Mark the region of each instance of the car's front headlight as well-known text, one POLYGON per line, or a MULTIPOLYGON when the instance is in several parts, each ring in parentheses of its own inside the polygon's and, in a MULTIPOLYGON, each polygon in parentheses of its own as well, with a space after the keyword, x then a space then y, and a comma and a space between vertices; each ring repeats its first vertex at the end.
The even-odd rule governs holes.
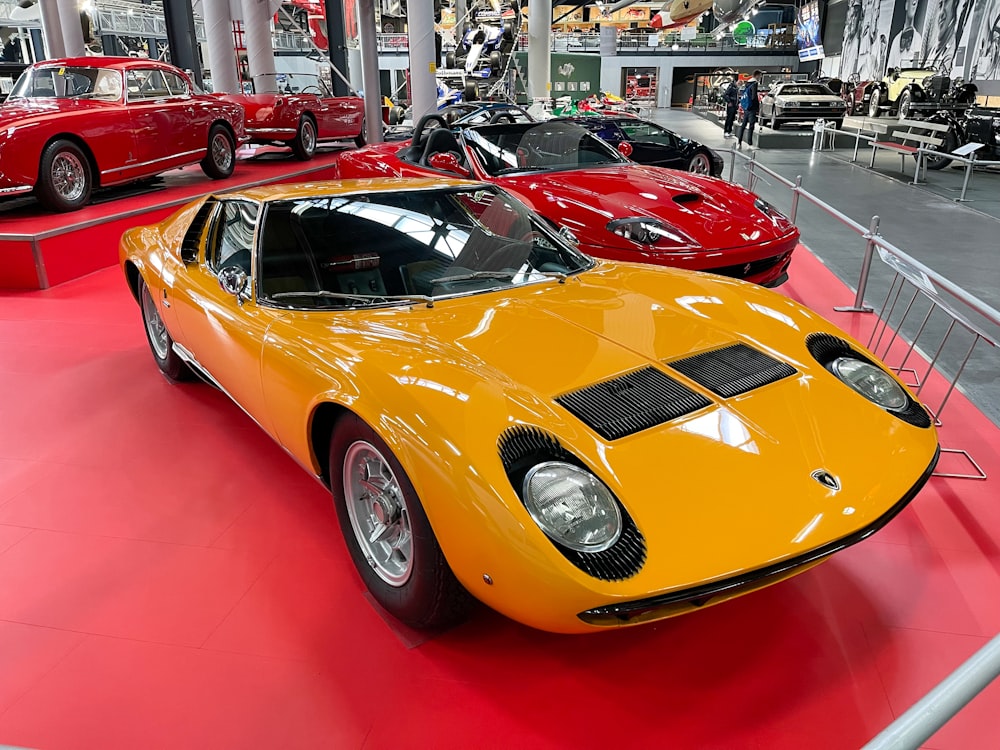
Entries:
POLYGON ((891 411, 900 411, 908 406, 909 398, 903 389, 893 378, 880 368, 868 362, 852 357, 838 357, 828 364, 828 369, 843 382, 858 393, 874 403, 891 411))
POLYGON ((523 498, 528 512, 544 533, 554 541, 574 551, 593 553, 607 550, 618 540, 622 530, 622 517, 617 503, 609 489, 591 473, 574 465, 559 461, 547 461, 534 466, 524 477, 523 498))
POLYGON ((630 217, 610 221, 605 228, 619 236, 637 243, 643 245, 666 249, 693 249, 698 246, 696 242, 682 231, 658 218, 648 217, 630 217))

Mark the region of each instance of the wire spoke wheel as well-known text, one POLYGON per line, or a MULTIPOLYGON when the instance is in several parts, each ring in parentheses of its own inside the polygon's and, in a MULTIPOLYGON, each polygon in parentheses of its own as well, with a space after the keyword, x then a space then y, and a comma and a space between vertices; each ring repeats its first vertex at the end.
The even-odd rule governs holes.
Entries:
POLYGON ((68 151, 62 151, 53 158, 50 174, 53 188, 61 198, 68 202, 76 202, 82 197, 87 188, 87 168, 75 153, 68 151))
POLYGON ((413 540, 408 509, 404 495, 388 461, 375 446, 365 440, 358 440, 349 447, 344 458, 343 479, 347 510, 356 539, 368 563, 376 575, 391 586, 400 587, 410 579, 413 563, 413 540))

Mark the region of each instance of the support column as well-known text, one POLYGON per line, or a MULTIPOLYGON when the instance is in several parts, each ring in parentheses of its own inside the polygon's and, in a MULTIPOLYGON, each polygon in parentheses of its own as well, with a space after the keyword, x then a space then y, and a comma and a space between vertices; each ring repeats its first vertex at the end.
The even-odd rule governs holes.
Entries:
MULTIPOLYGON (((331 64, 345 76, 348 76, 348 64, 343 5, 343 0, 325 0, 326 22, 326 30, 328 42, 328 54, 331 64)), ((346 96, 351 93, 347 85, 336 73, 333 77, 333 92, 335 96, 346 96)))
POLYGON ((46 58, 50 59, 66 57, 66 49, 62 32, 60 15, 57 0, 39 0, 39 6, 44 42, 46 58))
MULTIPOLYGON (((192 4, 189 0, 164 0, 163 7, 166 26, 171 63, 180 68, 192 72, 192 77, 197 85, 202 85, 201 67, 195 31, 192 4)), ((155 50, 151 50, 150 54, 155 57, 155 50)))
POLYGON ((79 8, 77 2, 65 2, 57 3, 65 53, 66 57, 76 57, 86 55, 79 8))
POLYGON ((357 13, 360 47, 362 82, 364 96, 367 142, 373 144, 383 142, 383 136, 376 27, 374 0, 358 0, 357 13))
POLYGON ((533 100, 551 98, 551 36, 552 0, 530 0, 528 12, 527 95, 533 100))
POLYGON ((276 72, 272 40, 271 20, 272 15, 269 3, 264 0, 242 0, 245 46, 246 44, 249 72, 256 93, 277 92, 276 72))
POLYGON ((466 0, 455 0, 454 6, 455 20, 454 33, 455 31, 456 41, 460 47, 462 39, 464 27, 472 25, 472 19, 467 18, 468 8, 466 0))
POLYGON ((433 0, 409 0, 407 7, 407 15, 412 103, 412 116, 415 123, 425 114, 436 111, 437 107, 436 60, 436 50, 434 34, 434 13, 433 0))
POLYGON ((212 87, 213 92, 226 93, 241 93, 233 37, 233 21, 231 16, 229 0, 202 0, 202 11, 206 34, 206 48, 211 75, 212 87))

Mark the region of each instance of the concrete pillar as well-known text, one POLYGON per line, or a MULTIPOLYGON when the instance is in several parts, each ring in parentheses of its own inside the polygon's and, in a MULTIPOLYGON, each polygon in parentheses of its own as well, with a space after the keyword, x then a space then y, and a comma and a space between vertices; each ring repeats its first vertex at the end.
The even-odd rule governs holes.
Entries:
POLYGON ((244 36, 247 53, 249 71, 256 93, 277 92, 276 72, 273 48, 271 23, 272 15, 270 4, 265 0, 242 0, 244 28, 244 36))
POLYGON ((373 144, 383 142, 383 135, 381 111, 381 100, 374 0, 358 0, 357 6, 362 78, 362 90, 364 94, 367 142, 373 144))
MULTIPOLYGON (((171 63, 184 70, 191 71, 195 83, 201 85, 202 80, 200 59, 194 25, 193 9, 190 0, 164 0, 163 6, 171 63)), ((155 49, 150 49, 150 55, 155 57, 155 49)))
POLYGON ((202 0, 202 12, 206 35, 206 44, 208 60, 211 73, 212 88, 214 92, 241 93, 234 45, 233 26, 229 0, 202 0))
POLYGON ((60 13, 56 0, 39 0, 39 7, 46 54, 46 59, 52 59, 66 57, 66 48, 62 33, 60 13))
POLYGON ((528 97, 532 100, 551 97, 551 34, 552 0, 530 0, 528 12, 528 58, 527 91, 528 97))
POLYGON ((455 0, 454 7, 455 18, 456 20, 454 30, 456 38, 456 42, 460 45, 462 40, 464 27, 472 25, 472 19, 467 18, 468 9, 466 0, 455 0))
POLYGON ((60 22, 66 57, 85 56, 85 47, 80 16, 80 12, 77 1, 65 1, 58 3, 60 22))
POLYGON ((410 73, 413 121, 417 122, 423 115, 437 110, 437 87, 435 75, 437 60, 434 32, 434 13, 433 0, 410 0, 407 4, 407 17, 409 44, 410 73))

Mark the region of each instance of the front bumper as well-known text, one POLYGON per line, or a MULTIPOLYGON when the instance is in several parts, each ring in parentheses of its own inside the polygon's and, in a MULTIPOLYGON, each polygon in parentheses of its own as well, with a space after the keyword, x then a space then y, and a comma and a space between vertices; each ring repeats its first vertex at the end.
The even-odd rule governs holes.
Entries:
POLYGON ((792 558, 732 577, 695 587, 637 600, 598 607, 580 613, 576 616, 586 624, 597 627, 618 627, 637 624, 675 616, 721 602, 779 582, 805 571, 840 551, 861 541, 881 529, 909 504, 930 478, 941 454, 938 447, 924 472, 900 501, 869 525, 851 534, 792 558))

